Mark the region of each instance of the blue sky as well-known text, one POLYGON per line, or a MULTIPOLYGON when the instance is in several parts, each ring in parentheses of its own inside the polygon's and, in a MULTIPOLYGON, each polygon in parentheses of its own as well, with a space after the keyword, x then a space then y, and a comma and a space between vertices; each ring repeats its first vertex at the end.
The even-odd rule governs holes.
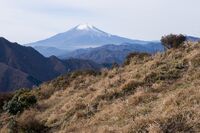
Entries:
POLYGON ((12 41, 18 42, 22 44, 32 42, 46 38, 58 33, 66 31, 79 24, 88 23, 106 32, 117 35, 134 39, 149 40, 159 40, 162 35, 172 33, 181 33, 200 37, 200 0, 0 0, 0 35, 12 41))

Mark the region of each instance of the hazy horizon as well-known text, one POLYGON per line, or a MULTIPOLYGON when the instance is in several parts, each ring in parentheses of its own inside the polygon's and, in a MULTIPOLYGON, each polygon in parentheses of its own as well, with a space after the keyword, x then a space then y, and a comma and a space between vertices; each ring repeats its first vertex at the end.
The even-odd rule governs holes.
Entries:
POLYGON ((96 0, 92 1, 86 0, 46 0, 42 1, 36 0, 20 0, 16 1, 8 0, 1 0, 0 9, 0 27, 1 29, 0 36, 4 37, 12 41, 18 42, 22 44, 41 40, 49 37, 61 32, 64 32, 78 25, 78 24, 87 23, 109 33, 132 39, 149 40, 159 40, 162 35, 173 33, 180 33, 200 37, 200 7, 199 9, 200 1, 198 0, 175 0, 177 1, 170 0, 166 1, 162 0, 117 0, 119 1, 111 0, 96 0))

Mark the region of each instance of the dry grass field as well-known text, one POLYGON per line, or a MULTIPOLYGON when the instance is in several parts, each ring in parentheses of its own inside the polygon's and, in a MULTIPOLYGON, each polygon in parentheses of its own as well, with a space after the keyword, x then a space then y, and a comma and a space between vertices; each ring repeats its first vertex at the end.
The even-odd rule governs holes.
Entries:
POLYGON ((27 133, 31 132, 65 133, 71 132, 80 133, 123 133, 176 133, 181 132, 190 133, 196 133, 200 132, 200 43, 191 43, 187 42, 181 48, 168 50, 164 53, 159 53, 152 56, 147 55, 135 56, 130 57, 128 61, 121 67, 116 67, 110 70, 105 69, 98 73, 89 71, 83 72, 75 72, 58 78, 52 81, 43 84, 30 92, 36 95, 38 101, 36 105, 14 116, 10 115, 5 112, 1 113, 0 118, 0 133, 12 132, 27 133))

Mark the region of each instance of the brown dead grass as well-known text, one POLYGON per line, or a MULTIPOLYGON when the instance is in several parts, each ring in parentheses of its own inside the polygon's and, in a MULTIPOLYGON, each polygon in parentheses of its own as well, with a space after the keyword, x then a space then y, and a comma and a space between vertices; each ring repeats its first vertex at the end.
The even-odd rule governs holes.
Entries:
MULTIPOLYGON (((32 117, 47 127, 48 127, 48 132, 52 133, 56 132, 61 133, 72 132, 91 133, 95 132, 100 133, 104 132, 117 133, 139 133, 137 132, 146 133, 168 133, 183 132, 187 133, 200 132, 200 57, 200 44, 193 44, 189 43, 181 48, 170 50, 164 53, 159 53, 155 56, 146 58, 142 61, 136 61, 137 59, 132 58, 128 64, 122 67, 114 68, 111 70, 104 70, 99 74, 76 74, 70 78, 64 76, 43 85, 34 92, 40 96, 38 104, 35 108, 33 113, 27 113, 30 114, 35 114, 32 117)), ((21 121, 26 117, 27 111, 16 117, 16 121, 21 121)))

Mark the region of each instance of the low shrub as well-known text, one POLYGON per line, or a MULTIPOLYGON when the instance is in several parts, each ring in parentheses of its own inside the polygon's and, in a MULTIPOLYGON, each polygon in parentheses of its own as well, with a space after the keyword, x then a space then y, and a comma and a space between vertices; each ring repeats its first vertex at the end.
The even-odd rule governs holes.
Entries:
POLYGON ((35 116, 32 116, 35 114, 30 114, 32 115, 28 115, 22 119, 18 120, 18 122, 19 130, 25 133, 44 133, 47 128, 45 125, 35 118, 35 116))
POLYGON ((161 42, 165 48, 169 49, 172 48, 177 48, 181 46, 181 43, 182 45, 185 40, 186 42, 186 37, 184 35, 180 34, 180 35, 171 34, 169 35, 164 36, 161 38, 161 42))
POLYGON ((135 53, 130 53, 126 58, 125 63, 124 61, 124 65, 129 65, 132 59, 133 60, 134 59, 136 63, 140 63, 141 62, 146 58, 150 56, 151 55, 147 53, 143 53, 133 52, 135 53))
POLYGON ((100 75, 100 72, 99 72, 92 70, 78 70, 80 71, 76 71, 69 74, 71 78, 75 78, 79 76, 83 76, 90 75, 95 76, 100 75))
POLYGON ((21 89, 23 90, 18 90, 14 95, 11 100, 6 103, 3 108, 4 108, 4 110, 9 112, 10 114, 15 115, 19 112, 21 112, 25 109, 35 104, 37 101, 36 97, 32 94, 31 94, 30 90, 21 89))
POLYGON ((13 116, 11 119, 10 117, 10 120, 8 122, 8 129, 10 133, 17 133, 18 127, 17 126, 17 122, 13 116))
POLYGON ((188 68, 188 61, 186 60, 175 60, 173 61, 172 61, 168 63, 162 64, 162 63, 157 66, 157 70, 151 72, 150 74, 146 75, 145 79, 144 79, 147 84, 156 83, 158 81, 170 81, 168 80, 174 81, 181 77, 184 71, 185 73, 188 68))
POLYGON ((111 68, 114 69, 115 68, 119 68, 119 64, 117 63, 113 63, 111 68))
POLYGON ((3 111, 3 107, 5 103, 9 101, 13 96, 13 94, 11 93, 0 93, 0 112, 3 111))
POLYGON ((187 118, 181 114, 177 114, 179 115, 173 116, 172 117, 167 119, 163 122, 161 122, 161 126, 160 126, 163 132, 168 133, 166 132, 170 133, 170 132, 172 133, 183 132, 187 133, 186 132, 190 133, 188 132, 196 132, 193 130, 193 126, 189 125, 187 122, 187 118))
POLYGON ((37 119, 36 119, 35 115, 36 115, 34 111, 33 110, 29 110, 25 112, 17 118, 18 117, 13 117, 9 120, 8 124, 8 128, 11 133, 43 133, 47 132, 47 128, 48 129, 42 122, 37 119))
POLYGON ((195 56, 196 57, 191 60, 191 65, 194 67, 199 67, 200 65, 200 54, 199 54, 195 56))

